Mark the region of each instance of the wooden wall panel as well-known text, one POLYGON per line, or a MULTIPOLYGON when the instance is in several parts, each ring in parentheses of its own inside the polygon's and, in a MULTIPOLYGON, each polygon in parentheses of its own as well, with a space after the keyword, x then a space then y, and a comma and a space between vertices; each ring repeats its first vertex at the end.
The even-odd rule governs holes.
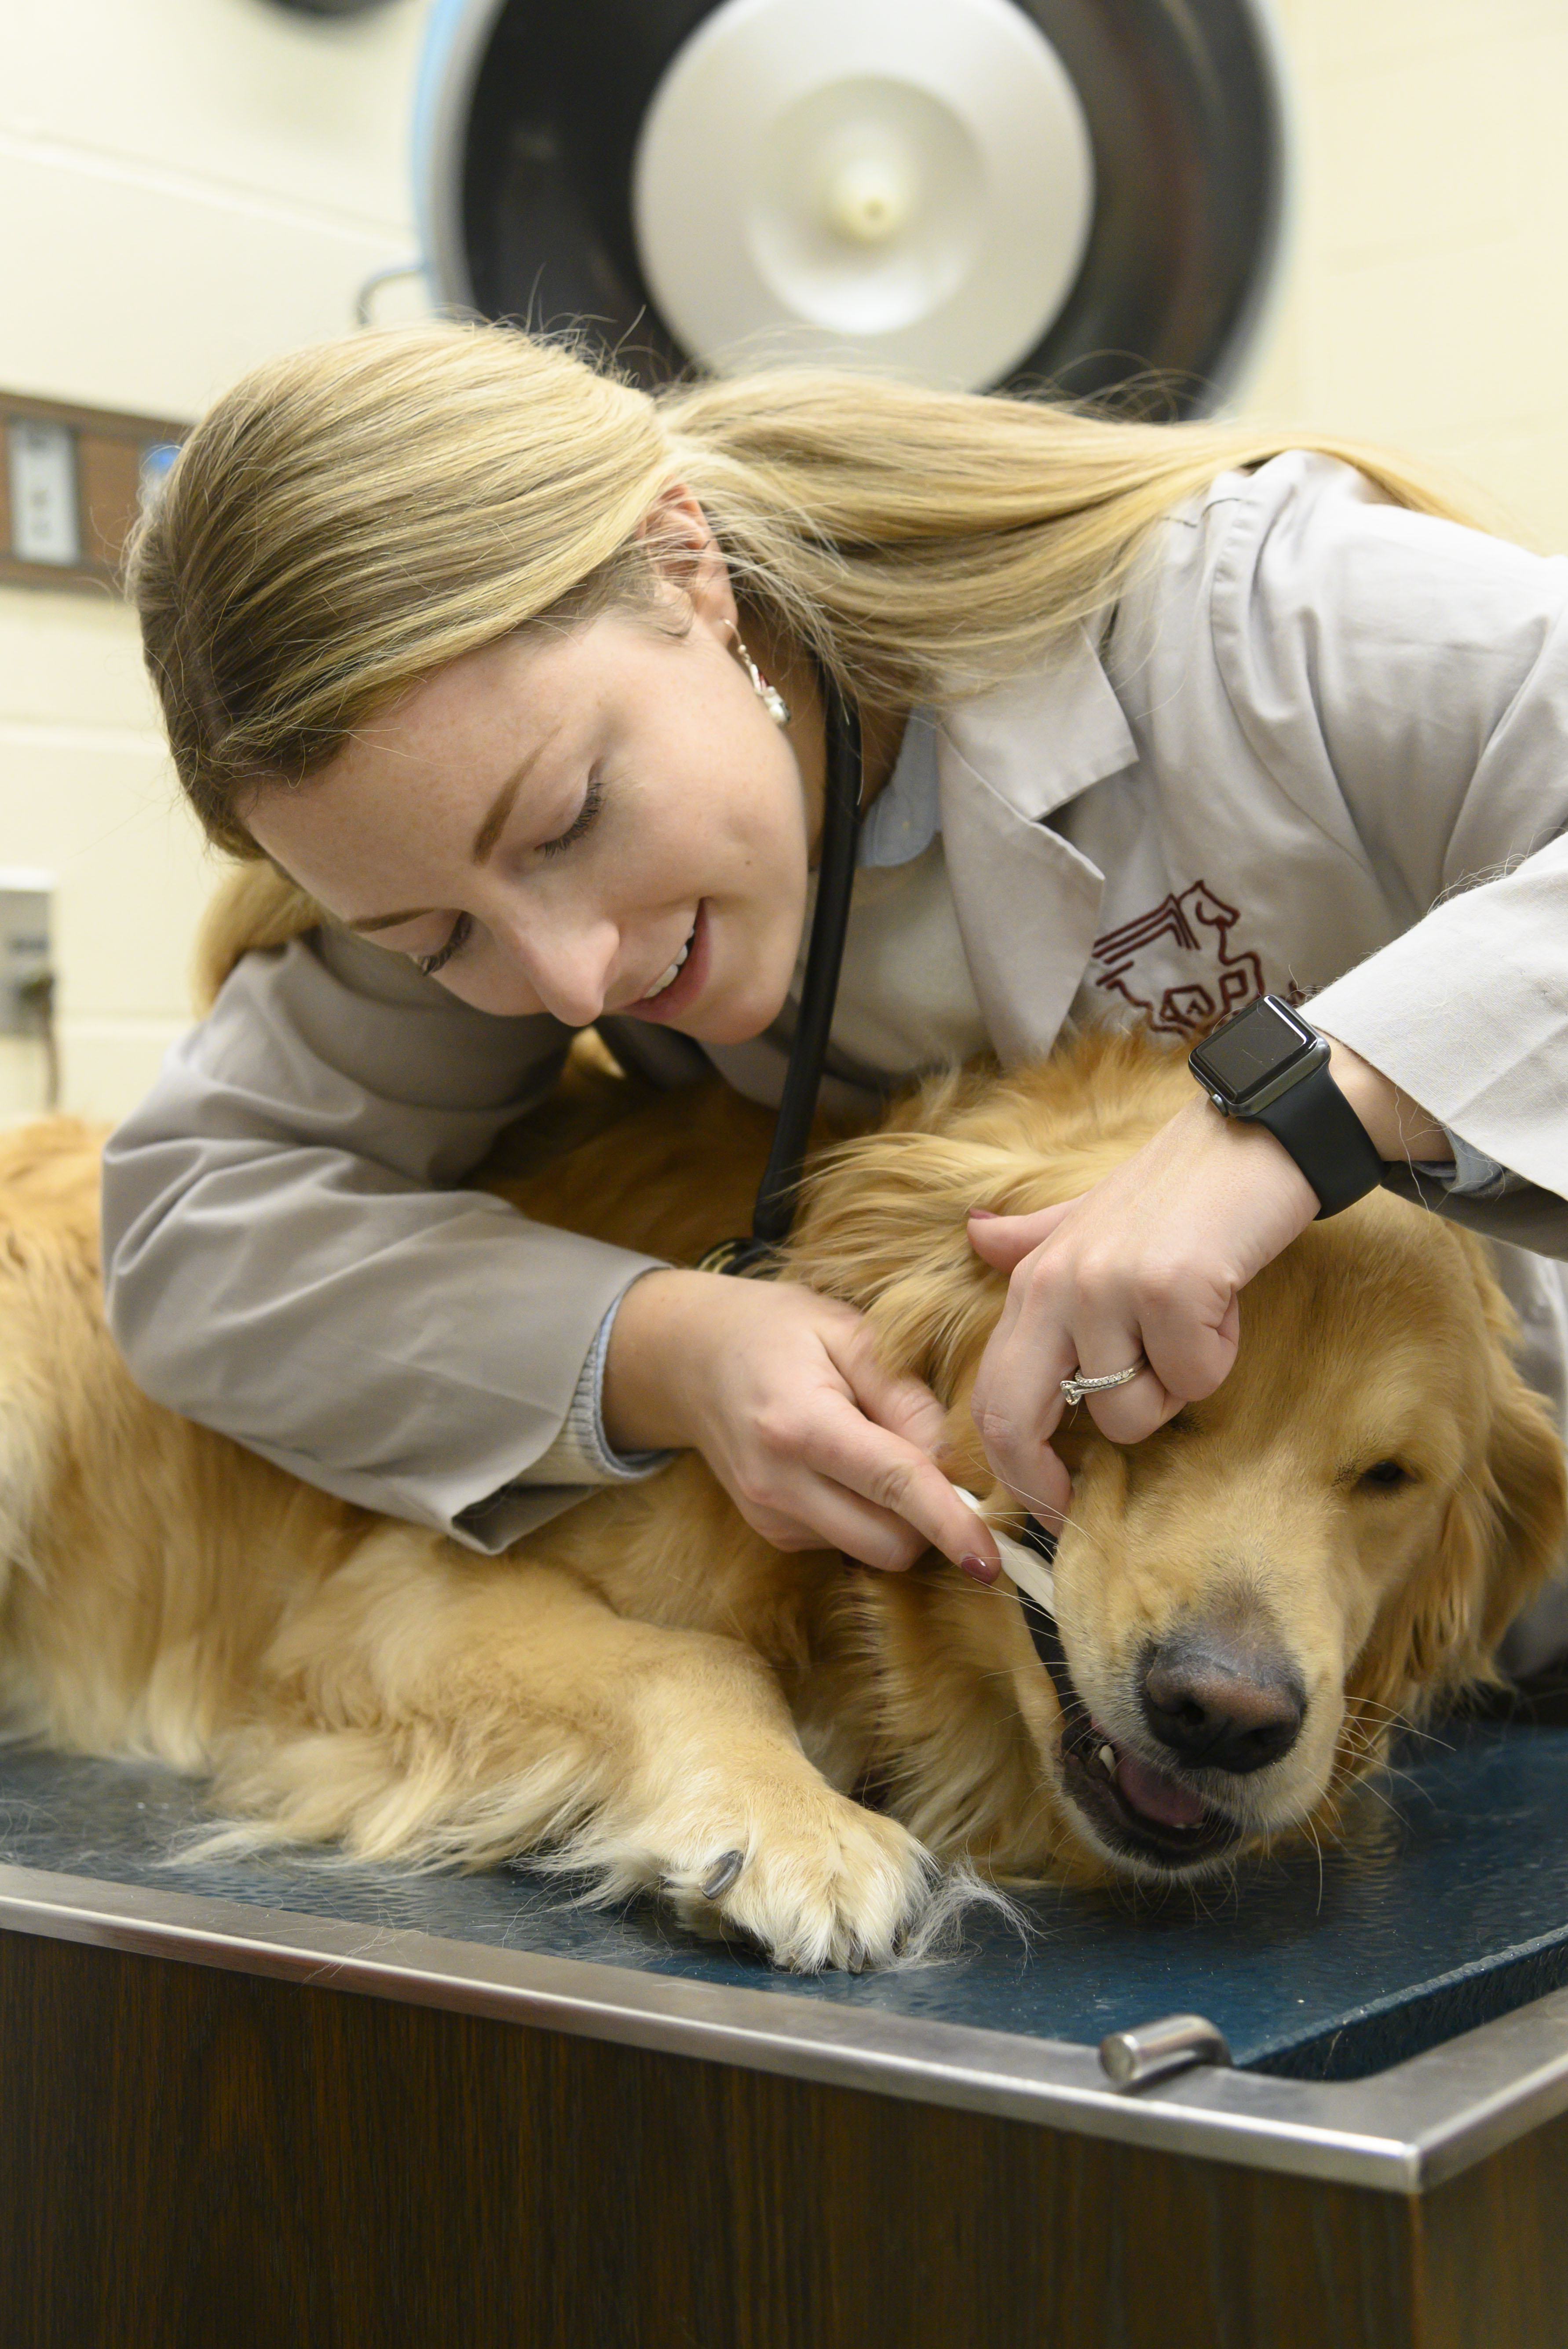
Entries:
POLYGON ((87 409, 0 392, 0 582, 61 589, 117 589, 125 538, 139 511, 141 457, 150 447, 178 442, 188 427, 164 419, 87 409), (21 560, 15 552, 10 508, 7 429, 13 420, 58 423, 74 438, 81 545, 80 562, 62 564, 21 560))

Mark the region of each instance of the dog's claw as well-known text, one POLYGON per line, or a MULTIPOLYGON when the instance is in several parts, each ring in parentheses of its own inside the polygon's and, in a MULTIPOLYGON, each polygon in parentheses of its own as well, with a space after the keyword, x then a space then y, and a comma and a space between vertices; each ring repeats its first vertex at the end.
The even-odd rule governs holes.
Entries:
POLYGON ((702 1897, 710 1901, 719 1899, 733 1884, 744 1867, 745 1854, 738 1849, 732 1849, 722 1855, 701 1884, 702 1897))

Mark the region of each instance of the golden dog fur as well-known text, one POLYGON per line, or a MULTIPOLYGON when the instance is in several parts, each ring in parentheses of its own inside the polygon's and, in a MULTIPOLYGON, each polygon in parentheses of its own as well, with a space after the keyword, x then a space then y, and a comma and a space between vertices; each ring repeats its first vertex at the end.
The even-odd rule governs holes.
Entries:
MULTIPOLYGON (((351 1853, 408 1863, 480 1865, 526 1852, 587 1875, 607 1898, 647 1887, 702 1930, 743 1931, 788 1966, 888 1962, 941 1906, 944 1868, 1009 1882, 1161 1872, 1106 1845, 1064 1784, 1062 1712, 1008 1582, 985 1590, 930 1555, 906 1577, 846 1571, 836 1555, 781 1556, 748 1529, 698 1456, 587 1501, 496 1559, 332 1500, 140 1396, 106 1336, 98 1282, 96 1138, 57 1121, 0 1140, 0 1692, 13 1732, 80 1753, 151 1755, 211 1777, 230 1844, 338 1842, 351 1853)), ((1150 1637, 1220 1606, 1251 1610, 1295 1661, 1307 1709, 1293 1751, 1241 1779, 1192 1774, 1254 1849, 1288 1832, 1332 1825, 1345 1787, 1378 1760, 1390 1722, 1487 1675, 1495 1640, 1562 1552, 1567 1507, 1561 1442, 1510 1362, 1510 1319, 1479 1242, 1382 1193, 1308 1232, 1246 1291, 1239 1364, 1218 1393, 1137 1447, 1115 1447, 1080 1410, 1063 1432, 1076 1495, 1055 1568, 1061 1631, 1076 1690, 1104 1732, 1149 1758, 1134 1669, 1150 1637)), ((1190 1092, 1184 1067, 1126 1035, 1091 1039, 1017 1076, 975 1073, 928 1084, 875 1133, 826 1154, 800 1217, 790 1271, 870 1313, 887 1360, 927 1377, 950 1408, 950 1475, 999 1503, 966 1404, 1004 1288, 965 1242, 970 1204, 1018 1212, 1074 1195, 1134 1147, 1190 1092)), ((541 1218, 684 1260, 744 1223, 770 1121, 718 1091, 649 1102, 510 1192, 541 1218)))

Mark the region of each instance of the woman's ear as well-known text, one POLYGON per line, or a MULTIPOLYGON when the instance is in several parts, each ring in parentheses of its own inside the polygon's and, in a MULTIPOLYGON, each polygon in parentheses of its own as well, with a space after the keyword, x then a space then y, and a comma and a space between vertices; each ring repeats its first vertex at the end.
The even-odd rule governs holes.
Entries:
POLYGON ((728 637, 737 629, 738 615, 726 564, 702 507, 693 492, 684 482, 675 481, 662 489, 639 524, 639 534, 645 542, 655 568, 663 581, 689 599, 694 617, 728 637))

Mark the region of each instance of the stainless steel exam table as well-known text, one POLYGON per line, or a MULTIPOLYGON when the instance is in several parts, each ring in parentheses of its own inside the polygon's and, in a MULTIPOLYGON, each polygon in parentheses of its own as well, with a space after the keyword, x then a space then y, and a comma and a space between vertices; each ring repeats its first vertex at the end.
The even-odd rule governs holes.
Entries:
POLYGON ((1136 2349, 1189 2340, 1259 2349, 1534 2349, 1568 2344, 1568 1727, 1473 1723, 1412 1748, 1363 1803, 1345 1843, 1160 1901, 1068 1894, 1034 1900, 1033 1943, 987 1925, 961 1961, 883 1976, 800 1980, 688 1939, 642 1905, 609 1918, 573 1907, 518 1870, 457 1879, 280 1859, 192 1869, 169 1861, 196 1800, 168 1773, 15 1753, 0 1758, 0 2340, 31 2348, 219 2344, 699 2344, 707 2349, 1037 2343, 1136 2349), (1123 2094, 1096 2054, 1106 2033, 1190 2011, 1223 2032, 1236 2058, 1123 2094))

